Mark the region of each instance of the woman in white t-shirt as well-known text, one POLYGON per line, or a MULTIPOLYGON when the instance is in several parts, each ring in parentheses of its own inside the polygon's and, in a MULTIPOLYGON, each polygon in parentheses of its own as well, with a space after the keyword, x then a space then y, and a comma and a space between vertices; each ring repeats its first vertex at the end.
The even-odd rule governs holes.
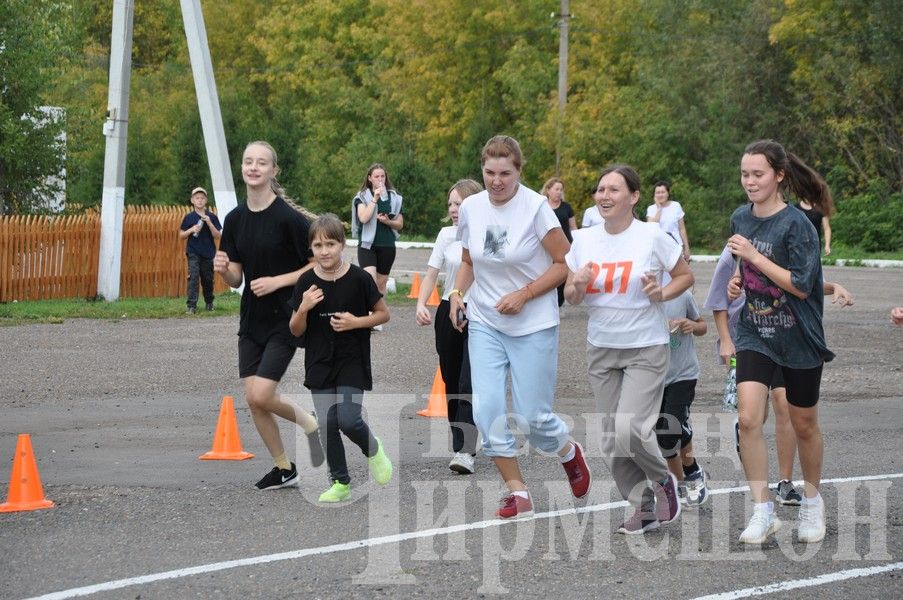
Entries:
POLYGON ((593 204, 584 211, 581 224, 581 228, 586 228, 602 224, 604 220, 597 205, 593 204))
POLYGON ((509 136, 495 136, 484 145, 480 158, 486 191, 472 196, 460 209, 458 236, 463 248, 454 288, 449 292, 451 324, 460 332, 467 321, 475 421, 483 439, 483 453, 492 458, 508 489, 496 514, 505 519, 533 515, 532 502, 517 461, 518 450, 508 423, 509 416, 514 418, 532 446, 544 454, 560 457, 575 498, 588 494, 591 476, 579 444, 571 440, 568 425, 552 411, 556 385, 559 317, 555 289, 565 278, 567 269, 563 261, 569 244, 546 198, 519 183, 523 160, 518 142, 509 136), (507 378, 511 374, 512 412, 507 411, 507 378), (465 320, 457 320, 458 309, 462 311, 465 320), (462 289, 469 293, 466 308, 462 289))
POLYGON ((415 315, 418 325, 425 326, 433 322, 426 303, 436 284, 440 270, 446 270, 442 299, 436 311, 435 328, 435 339, 440 371, 446 391, 448 420, 451 429, 453 457, 449 465, 450 469, 461 474, 474 474, 477 434, 473 418, 471 399, 470 369, 466 351, 467 331, 459 331, 453 327, 449 318, 450 310, 449 295, 461 262, 462 246, 457 236, 460 207, 464 199, 484 190, 479 183, 470 179, 463 179, 455 183, 449 190, 447 202, 449 218, 453 224, 440 230, 428 263, 428 268, 420 289, 415 315))
POLYGON ((602 440, 603 453, 621 494, 636 510, 617 530, 622 534, 640 534, 676 519, 680 512, 676 479, 669 472, 657 442, 654 428, 659 412, 664 382, 669 362, 669 332, 662 302, 677 297, 693 284, 694 279, 687 263, 681 259, 681 247, 655 225, 638 221, 633 214, 639 198, 640 177, 630 166, 616 165, 604 169, 599 180, 595 195, 605 221, 603 226, 575 231, 573 244, 566 258, 569 273, 565 289, 566 299, 572 304, 585 303, 589 309, 587 356, 589 377, 603 423, 602 440), (671 281, 662 288, 661 282, 664 271, 670 273, 671 281))
POLYGON ((670 183, 663 181, 657 181, 654 185, 654 203, 647 208, 646 217, 647 222, 658 223, 662 230, 682 246, 682 254, 686 262, 690 261, 690 250, 687 233, 684 221, 685 213, 680 203, 670 198, 670 183))

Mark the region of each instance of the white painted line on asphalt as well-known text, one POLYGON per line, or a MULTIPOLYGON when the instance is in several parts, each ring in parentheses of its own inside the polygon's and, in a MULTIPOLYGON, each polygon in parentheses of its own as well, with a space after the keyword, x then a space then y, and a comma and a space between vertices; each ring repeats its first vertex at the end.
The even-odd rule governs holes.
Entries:
MULTIPOLYGON (((359 540, 343 543, 201 565, 140 576, 109 581, 32 597, 25 600, 62 600, 139 585, 232 569, 237 567, 258 565, 319 555, 324 555, 424 538, 500 526, 519 522, 515 520, 503 520, 493 519, 453 526, 434 528, 359 540)), ((581 514, 604 511, 629 506, 625 500, 582 507, 572 508, 535 514, 533 520, 548 519, 570 514, 581 514)), ((821 480, 823 484, 842 483, 903 478, 903 473, 886 474, 821 480)), ((748 491, 748 486, 709 490, 712 495, 735 493, 748 491)))
POLYGON ((903 569, 903 562, 848 570, 825 574, 811 578, 783 582, 762 586, 731 591, 699 597, 693 600, 732 600, 815 586, 856 578, 870 576, 893 571, 903 569))

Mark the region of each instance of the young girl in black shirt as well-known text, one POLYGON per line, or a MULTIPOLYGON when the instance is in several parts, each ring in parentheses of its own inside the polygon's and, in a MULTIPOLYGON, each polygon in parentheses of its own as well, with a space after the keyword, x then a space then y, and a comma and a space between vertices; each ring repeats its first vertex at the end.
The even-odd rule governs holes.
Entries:
POLYGON ((319 502, 341 502, 350 496, 350 482, 341 433, 355 443, 367 457, 374 480, 382 486, 391 480, 392 466, 379 439, 373 436, 361 413, 363 391, 372 389, 370 350, 370 329, 389 320, 388 309, 371 276, 361 268, 345 261, 342 255, 345 245, 344 225, 335 215, 327 213, 316 219, 310 227, 309 240, 317 266, 302 274, 296 283, 291 301, 294 311, 290 320, 290 330, 295 336, 305 335, 306 341, 304 385, 311 390, 317 415, 324 426, 320 430, 333 485, 319 496, 319 502))

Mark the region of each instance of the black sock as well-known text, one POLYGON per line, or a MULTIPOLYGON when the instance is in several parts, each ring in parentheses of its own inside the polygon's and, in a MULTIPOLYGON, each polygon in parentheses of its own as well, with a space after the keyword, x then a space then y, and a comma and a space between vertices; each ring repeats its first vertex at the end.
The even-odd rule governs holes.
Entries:
POLYGON ((684 477, 686 477, 697 472, 699 467, 694 457, 692 465, 688 466, 683 466, 684 477))

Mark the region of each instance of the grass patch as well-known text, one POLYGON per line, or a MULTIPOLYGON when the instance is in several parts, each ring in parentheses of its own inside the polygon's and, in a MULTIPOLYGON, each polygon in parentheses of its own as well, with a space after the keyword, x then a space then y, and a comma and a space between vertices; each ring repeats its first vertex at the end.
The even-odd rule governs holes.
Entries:
MULTIPOLYGON (((29 301, 0 303, 0 326, 11 326, 34 323, 57 324, 73 318, 118 320, 178 318, 193 319, 229 315, 239 315, 240 297, 237 293, 227 292, 216 297, 214 311, 208 312, 200 308, 195 315, 186 315, 185 298, 135 298, 123 299, 113 302, 91 299, 70 299, 29 301)), ((415 305, 417 300, 406 298, 411 286, 399 285, 396 293, 387 295, 386 301, 390 306, 415 305)))
POLYGON ((414 234, 414 235, 402 233, 400 237, 399 236, 399 241, 406 242, 430 243, 434 243, 436 239, 435 235, 431 236, 420 234, 414 234))
MULTIPOLYGON (((835 265, 837 260, 842 260, 847 261, 847 266, 862 266, 865 259, 886 260, 903 260, 903 250, 876 252, 867 252, 857 247, 845 245, 841 243, 832 243, 832 253, 828 256, 822 256, 822 263, 825 265, 835 265)), ((724 247, 714 248, 696 248, 691 245, 691 250, 694 254, 719 256, 724 247)))
POLYGON ((214 311, 210 312, 203 310, 203 305, 196 315, 186 315, 185 298, 135 298, 121 299, 114 302, 92 299, 67 299, 13 302, 0 304, 0 324, 11 325, 26 323, 60 323, 67 319, 77 318, 122 320, 133 319, 151 319, 181 317, 188 318, 202 318, 230 314, 238 314, 240 298, 237 294, 227 292, 216 297, 214 311))

